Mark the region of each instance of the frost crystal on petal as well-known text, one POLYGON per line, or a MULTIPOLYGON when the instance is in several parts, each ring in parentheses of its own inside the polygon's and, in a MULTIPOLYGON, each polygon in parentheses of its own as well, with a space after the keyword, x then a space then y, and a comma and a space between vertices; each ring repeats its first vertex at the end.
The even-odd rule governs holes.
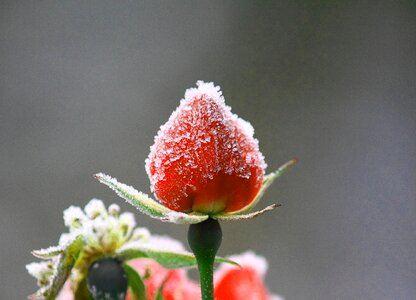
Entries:
MULTIPOLYGON (((197 207, 192 202, 203 189, 204 196, 202 202, 208 197, 226 198, 232 194, 246 202, 250 201, 260 186, 266 166, 264 159, 258 148, 258 141, 253 138, 254 130, 250 124, 231 112, 230 107, 225 104, 220 87, 210 83, 198 81, 197 88, 188 89, 178 108, 171 115, 167 123, 162 126, 158 132, 146 163, 146 170, 149 176, 152 190, 156 196, 163 204, 176 211, 193 210, 197 207), (224 186, 230 186, 230 190, 237 186, 250 186, 254 188, 238 191, 247 196, 234 195, 234 189, 225 196, 221 194, 219 183, 215 182, 215 178, 220 178, 224 186), (208 190, 219 192, 215 195, 208 190)), ((217 212, 223 210, 235 210, 247 203, 239 203, 234 199, 228 199, 221 203, 207 207, 205 212, 217 212)))
POLYGON ((49 259, 58 255, 63 252, 64 248, 60 246, 52 246, 44 249, 36 250, 32 251, 32 254, 37 257, 40 258, 45 259, 49 259))

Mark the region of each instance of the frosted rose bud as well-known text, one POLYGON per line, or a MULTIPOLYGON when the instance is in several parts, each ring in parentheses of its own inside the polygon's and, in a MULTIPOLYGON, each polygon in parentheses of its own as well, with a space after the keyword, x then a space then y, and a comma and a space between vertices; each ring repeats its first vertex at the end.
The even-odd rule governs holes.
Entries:
POLYGON ((172 210, 183 212, 195 211, 210 214, 237 211, 251 203, 257 194, 262 184, 266 165, 263 157, 258 148, 258 141, 253 138, 254 131, 251 125, 231 112, 230 107, 226 106, 219 86, 209 83, 198 81, 197 88, 188 89, 178 108, 173 112, 168 121, 158 132, 146 163, 146 169, 150 179, 152 191, 161 203, 172 210))

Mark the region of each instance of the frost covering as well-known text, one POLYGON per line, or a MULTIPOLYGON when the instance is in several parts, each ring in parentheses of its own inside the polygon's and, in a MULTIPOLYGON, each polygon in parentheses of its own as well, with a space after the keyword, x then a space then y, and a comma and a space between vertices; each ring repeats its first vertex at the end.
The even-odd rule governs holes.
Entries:
POLYGON ((150 179, 152 190, 160 202, 171 209, 177 211, 194 211, 212 214, 235 211, 241 209, 252 201, 261 187, 266 166, 264 159, 258 148, 258 141, 253 138, 254 131, 251 125, 231 112, 230 107, 225 104, 220 87, 213 84, 197 81, 197 88, 188 89, 178 108, 171 115, 167 123, 162 126, 157 135, 146 163, 146 169, 150 179))

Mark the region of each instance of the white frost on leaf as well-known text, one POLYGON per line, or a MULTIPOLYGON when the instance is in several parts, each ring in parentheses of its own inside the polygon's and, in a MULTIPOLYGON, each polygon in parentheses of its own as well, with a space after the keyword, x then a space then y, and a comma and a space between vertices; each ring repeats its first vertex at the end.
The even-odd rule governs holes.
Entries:
POLYGON ((59 246, 53 246, 46 248, 32 251, 32 254, 37 257, 39 258, 48 259, 55 256, 59 255, 64 250, 63 247, 59 246))
POLYGON ((174 211, 164 206, 143 193, 138 191, 134 188, 118 181, 117 179, 103 173, 99 173, 94 175, 99 181, 107 186, 114 191, 118 195, 143 213, 149 216, 166 222, 170 222, 178 224, 192 224, 199 223, 207 219, 209 215, 188 214, 174 211))
POLYGON ((94 175, 100 182, 106 185, 122 198, 145 214, 158 219, 162 218, 170 210, 151 198, 146 194, 138 191, 133 187, 120 182, 119 183, 117 179, 103 173, 99 173, 94 175))

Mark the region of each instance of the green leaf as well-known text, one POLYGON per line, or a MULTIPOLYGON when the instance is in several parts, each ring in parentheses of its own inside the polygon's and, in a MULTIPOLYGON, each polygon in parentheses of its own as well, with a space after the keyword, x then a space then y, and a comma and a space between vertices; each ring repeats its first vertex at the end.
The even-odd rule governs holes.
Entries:
POLYGON ((44 299, 49 300, 54 300, 57 296, 62 288, 67 279, 78 256, 84 244, 84 240, 80 235, 71 242, 62 254, 60 254, 56 272, 53 278, 52 284, 48 289, 43 291, 44 299))
POLYGON ((237 215, 235 214, 218 214, 212 217, 215 219, 223 221, 230 221, 245 220, 252 219, 268 211, 270 211, 277 207, 282 206, 278 204, 273 204, 259 211, 257 211, 250 213, 245 213, 237 215))
MULTIPOLYGON (((174 269, 188 267, 195 267, 197 264, 195 256, 193 254, 186 252, 175 252, 165 251, 142 247, 135 247, 122 250, 118 253, 119 257, 124 260, 129 260, 137 258, 148 258, 154 260, 164 267, 170 269, 174 269)), ((222 257, 216 257, 215 260, 216 263, 228 263, 239 266, 237 263, 222 257)))
MULTIPOLYGON (((253 201, 248 205, 237 211, 232 212, 227 214, 228 215, 243 215, 250 211, 259 202, 263 195, 266 190, 268 189, 275 179, 279 177, 287 171, 291 169, 297 162, 299 160, 295 159, 292 159, 281 166, 274 172, 267 175, 266 175, 264 179, 261 187, 259 191, 253 201)), ((271 209, 266 209, 266 211, 271 209)), ((215 217, 217 216, 212 216, 215 217)))
POLYGON ((123 264, 123 267, 127 275, 128 279, 128 284, 136 300, 146 300, 146 288, 144 283, 141 277, 136 271, 135 269, 131 267, 127 264, 123 264))
POLYGON ((35 250, 31 251, 32 255, 33 255, 38 258, 48 260, 63 253, 64 249, 62 247, 58 246, 53 246, 45 249, 35 250))
POLYGON ((124 199, 143 213, 153 218, 160 219, 158 220, 179 224, 190 224, 199 223, 207 219, 210 216, 201 214, 188 214, 174 211, 160 204, 143 193, 138 191, 132 187, 117 181, 118 180, 102 173, 99 173, 94 175, 97 180, 115 191, 117 195, 124 199))

